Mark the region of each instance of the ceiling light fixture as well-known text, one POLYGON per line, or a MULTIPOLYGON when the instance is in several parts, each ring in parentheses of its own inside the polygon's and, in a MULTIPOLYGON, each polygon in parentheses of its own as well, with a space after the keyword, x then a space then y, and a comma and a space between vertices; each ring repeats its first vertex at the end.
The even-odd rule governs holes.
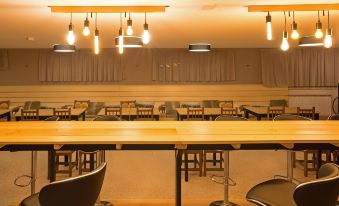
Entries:
POLYGON ((207 52, 211 51, 211 44, 205 43, 200 43, 196 44, 189 44, 189 51, 192 52, 207 52))
POLYGON ((88 13, 86 13, 86 18, 84 22, 84 26, 83 33, 84 36, 89 36, 90 32, 89 25, 90 23, 88 19, 88 13))
POLYGON ((272 19, 270 14, 269 11, 266 17, 266 30, 267 40, 272 40, 272 19))
POLYGON ((127 27, 126 34, 129 36, 133 35, 133 31, 132 24, 131 15, 129 11, 129 19, 127 21, 127 27))
POLYGON ((283 33, 282 41, 281 46, 281 50, 286 51, 289 49, 288 36, 287 28, 286 27, 287 23, 286 20, 287 22, 286 17, 286 12, 284 12, 285 24, 285 29, 283 33))
POLYGON ((72 13, 69 15, 71 15, 69 27, 67 38, 67 40, 68 44, 73 45, 74 45, 75 41, 75 37, 73 29, 72 18, 72 13))
POLYGON ((122 23, 122 13, 120 13, 120 24, 119 35, 118 40, 119 38, 118 46, 120 55, 121 54, 123 54, 124 50, 123 34, 122 23))
POLYGON ((95 29, 94 44, 94 52, 97 56, 99 53, 99 48, 100 50, 99 45, 99 31, 97 27, 97 14, 96 12, 95 23, 95 29))
POLYGON ((320 13, 318 10, 318 22, 316 24, 316 28, 315 37, 319 39, 323 37, 322 24, 320 20, 320 13))
MULTIPOLYGON (((123 48, 139 48, 143 46, 143 42, 141 37, 133 36, 124 36, 122 37, 123 41, 123 48)), ((119 37, 115 38, 115 44, 118 48, 119 46, 119 37)))
POLYGON ((330 19, 329 10, 327 15, 328 19, 328 27, 326 31, 326 35, 324 41, 324 45, 327 49, 328 48, 332 47, 332 28, 330 26, 330 19))
POLYGON ((291 38, 293 39, 297 39, 299 38, 299 34, 297 30, 297 23, 295 21, 295 13, 293 10, 293 18, 292 29, 291 38))
POLYGON ((298 46, 303 47, 315 47, 324 46, 324 41, 323 43, 322 39, 315 38, 314 36, 304 36, 306 37, 302 37, 299 39, 299 43, 298 46))
POLYGON ((76 48, 74 45, 66 45, 56 44, 54 45, 53 46, 53 51, 59 53, 64 53, 75 52, 76 48))
POLYGON ((149 26, 148 28, 147 19, 147 14, 145 11, 145 18, 144 29, 142 38, 143 42, 143 44, 147 45, 150 41, 149 26))

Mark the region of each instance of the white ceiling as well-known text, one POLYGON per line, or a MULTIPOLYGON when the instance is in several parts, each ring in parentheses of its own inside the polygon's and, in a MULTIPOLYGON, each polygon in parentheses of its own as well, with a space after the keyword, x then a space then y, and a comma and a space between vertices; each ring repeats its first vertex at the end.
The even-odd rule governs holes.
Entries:
MULTIPOLYGON (((51 13, 47 5, 170 5, 165 13, 153 13, 148 15, 148 21, 152 38, 149 47, 158 48, 186 48, 188 43, 205 42, 211 43, 213 47, 224 48, 270 48, 279 47, 283 28, 283 13, 272 13, 274 34, 274 41, 265 40, 265 13, 248 13, 245 5, 268 4, 326 3, 338 3, 334 0, 227 0, 115 0, 29 0, 0 0, 0 17, 1 21, 0 32, 0 48, 47 48, 56 43, 65 43, 69 20, 69 14, 51 13), (35 41, 28 41, 26 37, 34 37, 35 41)), ((113 38, 118 35, 119 19, 119 14, 100 14, 98 18, 98 27, 100 31, 102 47, 109 48, 113 47, 113 38)), ((300 12, 295 14, 298 25, 303 35, 310 35, 314 33, 316 18, 316 12, 300 12)), ((92 46, 92 38, 86 38, 81 35, 85 14, 73 14, 74 22, 77 38, 76 47, 86 48, 92 46)), ((334 45, 339 46, 336 41, 339 37, 336 33, 339 29, 339 12, 332 12, 331 16, 334 35, 334 45)), ((144 19, 143 14, 132 14, 133 23, 135 32, 139 34, 142 32, 142 26, 144 19)), ((326 18, 322 16, 323 26, 327 26, 326 18)), ((291 44, 296 46, 296 41, 291 44)), ((91 24, 93 29, 93 18, 91 24)))

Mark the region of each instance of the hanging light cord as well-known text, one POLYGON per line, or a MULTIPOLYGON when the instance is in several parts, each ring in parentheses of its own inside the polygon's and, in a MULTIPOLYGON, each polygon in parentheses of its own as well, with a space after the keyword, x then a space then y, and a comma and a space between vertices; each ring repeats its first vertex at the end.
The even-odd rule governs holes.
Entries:
POLYGON ((148 13, 145 12, 145 24, 147 24, 147 19, 146 21, 147 15, 146 14, 148 13))
POLYGON ((122 28, 122 13, 120 13, 120 28, 122 28))
POLYGON ((97 14, 96 12, 95 21, 95 26, 97 30, 97 14))
POLYGON ((129 11, 129 20, 131 20, 131 15, 129 11))
POLYGON ((86 19, 88 19, 88 13, 86 13, 86 19))
POLYGON ((327 14, 328 18, 328 28, 330 28, 330 18, 329 9, 327 13, 329 14, 327 14))
POLYGON ((72 11, 70 14, 70 23, 72 26, 72 11))
POLYGON ((293 10, 293 22, 295 22, 295 12, 293 10))
POLYGON ((320 11, 318 9, 318 21, 320 21, 320 11))
POLYGON ((286 12, 284 11, 285 25, 285 32, 287 31, 286 27, 287 28, 286 24, 287 24, 286 16, 286 12))

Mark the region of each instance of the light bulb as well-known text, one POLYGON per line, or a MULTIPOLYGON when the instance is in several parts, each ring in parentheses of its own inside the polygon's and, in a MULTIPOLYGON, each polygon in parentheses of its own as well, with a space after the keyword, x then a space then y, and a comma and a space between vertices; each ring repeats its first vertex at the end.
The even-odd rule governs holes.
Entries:
POLYGON ((75 36, 73 30, 73 26, 71 23, 69 26, 68 36, 67 34, 67 40, 68 44, 73 45, 74 45, 75 41, 75 36))
POLYGON ((142 40, 144 44, 148 44, 150 41, 150 35, 148 29, 148 25, 146 22, 144 25, 144 30, 142 38, 142 40))
POLYGON ((127 29, 126 34, 129 36, 133 35, 132 20, 130 19, 128 20, 127 21, 127 29))
POLYGON ((99 32, 96 28, 95 32, 94 41, 94 52, 96 55, 99 54, 99 32))
POLYGON ((298 39, 299 38, 299 34, 297 30, 297 25, 294 21, 292 24, 292 29, 291 38, 294 39, 298 39))
POLYGON ((330 28, 328 28, 326 32, 326 34, 324 42, 324 46, 327 48, 333 47, 332 46, 332 29, 330 28))
POLYGON ((89 25, 89 21, 87 17, 85 21, 84 20, 84 24, 83 35, 85 36, 89 36, 90 32, 89 25))
POLYGON ((120 28, 119 33, 119 53, 122 54, 123 54, 124 50, 124 48, 123 35, 122 28, 120 28))
POLYGON ((323 37, 322 27, 322 23, 318 20, 318 22, 316 24, 316 28, 315 37, 319 39, 323 37))
POLYGON ((266 28, 267 36, 267 40, 272 40, 272 26, 271 17, 269 13, 266 17, 266 28))
POLYGON ((289 49, 288 36, 288 35, 287 31, 284 31, 283 33, 283 37, 281 45, 281 50, 286 51, 289 49))

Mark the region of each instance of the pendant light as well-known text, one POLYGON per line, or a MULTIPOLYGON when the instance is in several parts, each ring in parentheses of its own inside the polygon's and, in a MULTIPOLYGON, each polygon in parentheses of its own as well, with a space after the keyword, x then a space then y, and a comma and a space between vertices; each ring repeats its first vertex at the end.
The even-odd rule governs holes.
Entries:
POLYGON ((266 17, 266 30, 267 40, 272 40, 272 19, 270 14, 268 11, 268 15, 266 17))
POLYGON ((286 27, 286 12, 284 12, 285 24, 285 29, 283 33, 282 41, 281 46, 281 50, 286 51, 289 49, 288 37, 288 33, 286 27))
POLYGON ((299 34, 297 30, 297 23, 295 21, 295 15, 293 10, 293 18, 292 29, 291 38, 294 39, 298 39, 299 38, 299 34))
POLYGON ((126 34, 129 36, 133 35, 133 33, 132 22, 130 12, 129 14, 129 19, 127 21, 127 27, 126 34))
POLYGON ((149 43, 150 41, 150 37, 149 30, 147 22, 146 15, 147 15, 145 11, 145 18, 144 29, 142 38, 143 42, 145 45, 149 43))
POLYGON ((94 52, 97 56, 99 53, 99 49, 100 51, 99 44, 99 31, 97 27, 97 14, 96 12, 95 23, 95 28, 94 43, 94 52))
POLYGON ((320 20, 320 15, 318 10, 318 22, 316 24, 316 28, 315 37, 319 39, 323 37, 322 24, 320 20))
POLYGON ((328 27, 326 31, 326 35, 324 41, 324 45, 327 49, 328 48, 332 47, 332 28, 330 26, 330 21, 329 10, 327 15, 328 19, 328 27))
POLYGON ((122 23, 122 15, 120 12, 120 22, 119 37, 119 44, 118 49, 119 47, 119 53, 122 54, 123 54, 124 50, 123 34, 122 23))
POLYGON ((75 41, 75 37, 73 29, 72 18, 72 12, 71 15, 69 27, 67 38, 67 40, 68 44, 73 45, 74 45, 75 41))
POLYGON ((82 32, 84 36, 89 36, 90 32, 89 26, 88 13, 86 14, 86 18, 84 22, 84 27, 83 32, 82 32))

